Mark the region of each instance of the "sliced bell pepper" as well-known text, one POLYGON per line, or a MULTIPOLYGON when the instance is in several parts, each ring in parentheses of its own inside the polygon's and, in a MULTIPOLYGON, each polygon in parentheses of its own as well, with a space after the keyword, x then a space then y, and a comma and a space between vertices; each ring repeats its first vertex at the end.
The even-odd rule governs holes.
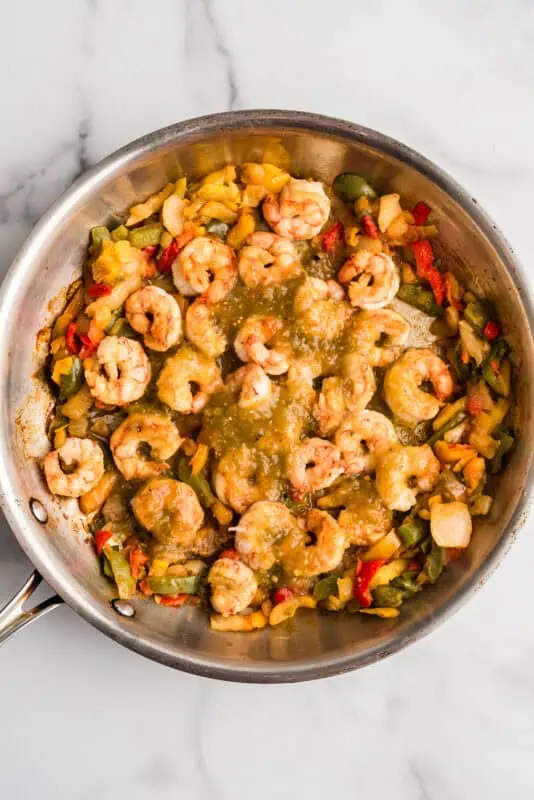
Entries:
POLYGON ((462 310, 464 306, 462 298, 462 288, 459 282, 451 272, 447 272, 443 277, 445 291, 446 297, 450 305, 458 311, 462 310))
POLYGON ((420 542, 427 534, 427 527, 421 519, 415 518, 403 523, 397 530, 397 534, 405 547, 409 548, 414 546, 420 542))
POLYGON ((149 556, 141 546, 134 546, 129 553, 129 561, 131 572, 134 578, 138 579, 141 577, 142 569, 149 561, 149 556))
POLYGON ((445 289, 443 277, 439 271, 434 265, 434 256, 431 244, 428 240, 423 239, 416 242, 413 242, 411 246, 415 257, 417 273, 419 277, 429 282, 433 292, 436 303, 441 306, 445 298, 445 289))
POLYGON ((419 226, 425 224, 431 212, 431 208, 427 204, 420 200, 414 207, 412 211, 412 215, 414 219, 414 224, 419 226))
POLYGON ((136 581, 131 572, 129 564, 123 552, 117 550, 106 544, 102 550, 107 559, 111 568, 120 599, 129 599, 135 594, 136 586, 136 581))
POLYGON ((164 249, 160 257, 157 265, 160 272, 167 273, 171 271, 172 265, 180 249, 177 239, 173 239, 170 245, 164 249))
POLYGON ((95 547, 98 555, 101 556, 103 551, 104 546, 108 540, 113 536, 112 532, 102 529, 95 532, 94 535, 95 547))
POLYGON ((158 244, 152 244, 154 245, 150 245, 143 248, 142 251, 146 258, 149 260, 154 256, 158 249, 158 244))
POLYGON ((491 341, 495 339, 499 336, 501 331, 498 323, 493 320, 489 320, 485 325, 483 329, 483 333, 486 338, 491 341))
POLYGON ((372 602, 372 598, 370 588, 370 583, 373 577, 376 573, 385 563, 384 558, 366 562, 358 561, 355 573, 354 588, 354 596, 361 607, 368 608, 372 602))
POLYGON ((274 592, 273 599, 274 603, 278 604, 285 601, 290 599, 294 596, 294 592, 288 587, 283 587, 278 589, 274 592))
POLYGON ((112 293, 112 288, 106 283, 101 282, 99 283, 94 283, 90 286, 88 290, 88 294, 92 299, 96 299, 102 297, 107 296, 112 293))
POLYGON ((186 458, 180 458, 178 465, 178 476, 181 481, 187 484, 194 490, 203 506, 207 508, 211 507, 214 503, 216 499, 212 491, 208 481, 202 472, 200 472, 194 476, 186 458))
POLYGON ((442 308, 436 303, 432 291, 426 289, 422 286, 416 284, 404 283, 401 286, 397 294, 398 299, 403 301, 423 312, 429 316, 435 317, 440 316, 443 312, 442 308))
POLYGON ((186 594, 178 594, 175 596, 167 596, 163 595, 156 598, 158 603, 159 604, 168 607, 181 607, 190 595, 186 594))
POLYGON ((332 252, 343 242, 344 236, 344 229, 341 222, 338 222, 330 227, 322 236, 322 247, 324 251, 328 253, 332 252))
POLYGON ((313 594, 316 600, 321 601, 326 599, 331 595, 337 595, 338 591, 337 576, 330 575, 318 581, 315 585, 313 590, 313 594))
POLYGON ((199 580, 198 576, 186 576, 167 575, 163 576, 148 576, 147 583, 151 591, 157 594, 169 596, 175 596, 179 594, 197 594, 199 587, 199 580))
POLYGON ((380 236, 378 227, 371 215, 365 213, 360 220, 362 226, 365 234, 370 238, 374 239, 378 239, 380 236))
POLYGON ((77 340, 76 329, 76 322, 71 322, 68 326, 66 331, 65 338, 66 346, 68 351, 76 356, 80 350, 80 346, 77 340))
POLYGON ((220 553, 218 557, 219 559, 224 558, 235 560, 239 560, 239 557, 235 549, 229 548, 224 550, 220 553))

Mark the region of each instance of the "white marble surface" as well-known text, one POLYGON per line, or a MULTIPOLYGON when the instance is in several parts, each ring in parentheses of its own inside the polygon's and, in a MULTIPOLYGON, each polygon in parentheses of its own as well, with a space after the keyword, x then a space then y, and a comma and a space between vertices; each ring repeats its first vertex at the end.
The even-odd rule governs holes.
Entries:
MULTIPOLYGON (((80 171, 120 145, 152 129, 198 114, 240 107, 275 107, 313 110, 358 121, 402 139, 449 170, 496 217, 530 270, 534 252, 532 233, 534 41, 533 0, 404 0, 328 0, 151 0, 18 0, 2 4, 0 198, 0 267, 2 274, 34 222, 80 171)), ((64 607, 16 638, 1 650, 0 796, 6 800, 64 799, 239 800, 243 798, 385 798, 399 800, 493 800, 534 797, 534 626, 529 612, 534 551, 534 519, 498 572, 464 610, 429 638, 385 662, 355 674, 311 684, 277 687, 226 685, 182 675, 137 657, 105 638, 64 607)), ((10 595, 31 568, 4 524, 0 530, 0 603, 10 595)))

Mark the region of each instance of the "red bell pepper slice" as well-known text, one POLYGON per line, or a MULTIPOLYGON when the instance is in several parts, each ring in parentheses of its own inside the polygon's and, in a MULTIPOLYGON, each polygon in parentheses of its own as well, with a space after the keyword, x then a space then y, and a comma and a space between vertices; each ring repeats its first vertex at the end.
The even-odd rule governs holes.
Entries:
POLYGON ((171 271, 172 265, 180 249, 177 239, 174 239, 163 251, 158 262, 158 268, 160 272, 167 273, 171 271))
POLYGON ((219 554, 218 558, 226 558, 234 560, 239 560, 239 557, 235 549, 230 548, 225 550, 224 550, 219 554))
POLYGON ((148 260, 149 260, 154 256, 158 249, 159 245, 151 245, 142 249, 142 251, 145 255, 147 259, 148 260))
POLYGON ((102 555, 103 549, 108 540, 113 536, 112 532, 102 529, 95 532, 94 537, 95 545, 97 553, 100 557, 102 555))
POLYGON ((443 277, 445 292, 449 304, 454 308, 459 311, 463 310, 464 304, 459 293, 460 291, 460 286, 456 278, 451 272, 447 272, 443 277))
POLYGON ((500 325, 495 321, 491 320, 486 323, 483 329, 483 334, 488 340, 492 341, 499 336, 500 332, 500 325))
POLYGON ((445 298, 445 289, 443 277, 437 268, 433 265, 434 257, 432 247, 428 240, 420 240, 412 243, 412 248, 416 262, 417 275, 430 283, 436 302, 441 306, 445 298))
POLYGON ((359 561, 356 566, 354 586, 354 596, 362 608, 368 608, 372 602, 371 590, 369 585, 376 572, 387 562, 383 559, 372 560, 374 561, 363 562, 359 561))
POLYGON ((374 220, 370 215, 366 214, 361 217, 361 222, 364 232, 369 238, 378 239, 380 235, 378 228, 374 220))
POLYGON ((467 396, 466 407, 468 414, 475 417, 479 415, 483 410, 483 403, 481 395, 475 391, 471 391, 467 396))
POLYGON ((322 247, 324 251, 328 253, 332 252, 343 242, 344 232, 343 226, 341 222, 338 222, 330 227, 322 236, 322 247))
POLYGON ((112 292, 112 288, 108 285, 104 283, 94 283, 89 287, 88 292, 89 296, 93 299, 96 299, 104 296, 108 296, 112 292))
POLYGON ((68 326, 65 334, 66 344, 67 350, 71 353, 76 355, 79 352, 80 346, 77 340, 76 327, 76 322, 71 322, 68 326))
POLYGON ((424 225, 428 219, 431 212, 431 208, 424 202, 420 201, 415 206, 412 211, 413 218, 416 225, 424 225))
POLYGON ((97 346, 90 338, 87 334, 81 334, 79 337, 81 341, 82 346, 79 352, 79 355, 82 360, 91 357, 95 351, 97 346))
POLYGON ((130 550, 129 557, 129 562, 132 575, 134 578, 139 579, 142 573, 142 569, 149 561, 149 556, 141 547, 135 546, 130 550))
POLYGON ((180 594, 173 596, 160 596, 159 600, 159 604, 164 606, 171 607, 181 607, 190 595, 186 594, 180 594))
POLYGON ((273 599, 275 604, 278 604, 292 598, 294 596, 294 592, 288 587, 283 587, 278 589, 274 592, 273 599))

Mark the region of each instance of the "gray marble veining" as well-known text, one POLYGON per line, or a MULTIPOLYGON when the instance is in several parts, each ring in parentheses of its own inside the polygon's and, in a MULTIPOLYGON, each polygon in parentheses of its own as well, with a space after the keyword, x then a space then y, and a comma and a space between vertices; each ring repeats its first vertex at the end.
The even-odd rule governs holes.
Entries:
MULTIPOLYGON (((0 175, 0 278, 35 221, 76 176, 111 150, 147 131, 189 116, 239 107, 281 107, 313 110, 351 119, 392 134, 436 160, 470 190, 499 222, 528 267, 534 255, 531 233, 534 113, 534 1, 453 0, 449 2, 332 0, 321 4, 303 0, 83 0, 19 0, 3 7, 2 88, 0 175)), ((460 614, 429 638, 389 660, 358 673, 307 685, 260 687, 214 683, 173 672, 134 655, 101 636, 64 607, 1 649, 2 709, 0 796, 9 800, 49 799, 212 800, 374 797, 401 800, 495 800, 534 797, 534 703, 534 628, 530 616, 534 524, 532 520, 498 572, 460 614)), ((7 599, 30 570, 28 563, 4 524, 0 529, 0 602, 7 599)))

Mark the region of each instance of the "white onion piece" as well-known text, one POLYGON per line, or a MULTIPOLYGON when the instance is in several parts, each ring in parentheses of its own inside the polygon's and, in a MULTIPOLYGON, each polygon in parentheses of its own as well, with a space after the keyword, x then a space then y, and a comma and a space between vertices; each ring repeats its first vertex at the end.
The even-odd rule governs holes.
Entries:
POLYGON ((464 503, 456 501, 449 503, 433 503, 430 510, 430 517, 431 535, 438 546, 449 548, 466 548, 469 544, 472 532, 472 521, 468 506, 464 503))

